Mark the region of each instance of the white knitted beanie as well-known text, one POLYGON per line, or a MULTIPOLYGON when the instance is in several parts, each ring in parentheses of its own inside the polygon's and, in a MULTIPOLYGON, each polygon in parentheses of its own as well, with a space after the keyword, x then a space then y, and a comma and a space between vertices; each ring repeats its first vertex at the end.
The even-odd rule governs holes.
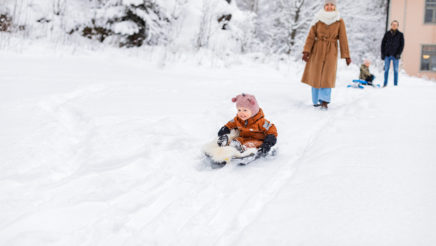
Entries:
POLYGON ((325 0, 325 5, 329 3, 331 3, 335 5, 336 7, 336 0, 325 0))

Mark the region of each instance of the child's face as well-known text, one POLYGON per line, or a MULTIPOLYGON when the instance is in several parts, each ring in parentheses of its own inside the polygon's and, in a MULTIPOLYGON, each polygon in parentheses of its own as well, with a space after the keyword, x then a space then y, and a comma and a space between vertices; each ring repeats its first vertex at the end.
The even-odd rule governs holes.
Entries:
POLYGON ((237 110, 238 111, 237 114, 238 118, 239 118, 244 121, 248 119, 252 116, 252 112, 247 108, 242 107, 238 107, 237 110))
POLYGON ((368 68, 370 66, 370 62, 369 61, 365 61, 364 63, 368 68))

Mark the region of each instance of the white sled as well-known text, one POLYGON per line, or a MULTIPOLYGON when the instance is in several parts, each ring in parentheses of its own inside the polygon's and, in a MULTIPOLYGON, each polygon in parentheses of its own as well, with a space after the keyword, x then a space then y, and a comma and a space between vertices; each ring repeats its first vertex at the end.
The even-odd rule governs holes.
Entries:
MULTIPOLYGON (((245 165, 250 163, 263 156, 258 154, 257 148, 247 148, 244 152, 240 152, 235 148, 231 146, 224 146, 222 147, 217 144, 218 137, 214 139, 214 140, 207 144, 203 148, 203 152, 211 164, 217 166, 223 166, 231 162, 235 162, 240 165, 245 165)), ((238 130, 231 130, 230 134, 228 134, 229 143, 230 142, 239 135, 238 130)), ((272 148, 268 156, 274 156, 276 153, 276 149, 272 148)))

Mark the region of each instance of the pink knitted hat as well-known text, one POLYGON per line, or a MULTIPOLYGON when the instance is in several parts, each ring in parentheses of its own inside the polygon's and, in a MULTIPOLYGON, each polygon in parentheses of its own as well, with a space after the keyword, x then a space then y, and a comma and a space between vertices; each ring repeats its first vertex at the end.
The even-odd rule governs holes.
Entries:
POLYGON ((242 93, 242 94, 235 96, 237 97, 232 98, 232 102, 236 103, 236 107, 242 107, 247 108, 252 112, 252 116, 256 115, 259 111, 259 106, 256 99, 254 95, 253 95, 242 93))

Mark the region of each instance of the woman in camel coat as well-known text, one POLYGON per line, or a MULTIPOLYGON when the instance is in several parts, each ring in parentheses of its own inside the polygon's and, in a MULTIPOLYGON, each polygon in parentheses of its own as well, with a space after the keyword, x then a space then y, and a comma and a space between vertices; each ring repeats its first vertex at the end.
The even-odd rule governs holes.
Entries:
POLYGON ((351 63, 346 32, 345 23, 340 17, 339 13, 336 9, 336 0, 325 0, 324 8, 315 15, 315 19, 309 33, 305 44, 302 58, 306 63, 302 81, 312 87, 312 100, 315 107, 321 106, 321 109, 326 110, 331 100, 331 89, 335 87, 338 51, 338 44, 337 40, 339 40, 340 46, 341 58, 345 58, 347 66, 351 63))

